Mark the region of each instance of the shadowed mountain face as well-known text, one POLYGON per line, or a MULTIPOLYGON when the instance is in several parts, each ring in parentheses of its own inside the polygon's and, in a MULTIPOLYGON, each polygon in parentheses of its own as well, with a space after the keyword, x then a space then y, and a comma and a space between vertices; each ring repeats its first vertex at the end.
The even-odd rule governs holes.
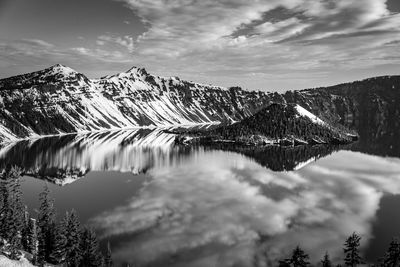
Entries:
POLYGON ((254 160, 261 165, 274 171, 288 171, 297 169, 310 162, 327 155, 336 149, 332 147, 324 146, 286 148, 273 146, 256 149, 228 146, 201 148, 203 147, 174 146, 175 136, 162 130, 138 129, 138 130, 102 132, 87 134, 76 134, 54 137, 48 137, 35 140, 26 140, 3 147, 0 151, 0 168, 4 169, 8 166, 16 165, 22 167, 26 175, 48 180, 57 184, 64 185, 72 182, 79 178, 84 176, 90 171, 111 171, 130 172, 134 174, 144 173, 150 169, 174 166, 189 157, 210 150, 220 150, 236 152, 254 160))
POLYGON ((354 149, 364 153, 386 156, 400 157, 400 141, 398 137, 400 136, 400 76, 384 76, 360 81, 323 88, 310 89, 286 93, 282 96, 289 102, 295 102, 309 110, 321 118, 325 118, 337 125, 343 125, 356 130, 360 136, 360 142, 354 149))

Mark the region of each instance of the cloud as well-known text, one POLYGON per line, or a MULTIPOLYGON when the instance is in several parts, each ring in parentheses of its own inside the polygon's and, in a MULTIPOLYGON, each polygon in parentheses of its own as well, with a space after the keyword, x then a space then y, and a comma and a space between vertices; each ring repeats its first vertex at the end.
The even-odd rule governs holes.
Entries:
POLYGON ((318 39, 342 33, 359 32, 363 27, 369 28, 371 24, 384 23, 384 28, 397 26, 399 20, 397 15, 391 15, 387 8, 384 0, 351 1, 347 0, 331 1, 321 0, 317 1, 297 0, 275 1, 246 1, 242 0, 228 1, 213 1, 209 0, 201 1, 184 1, 178 0, 168 1, 162 0, 154 1, 146 0, 140 1, 124 0, 142 19, 150 28, 139 38, 139 42, 155 47, 144 49, 143 53, 151 53, 151 49, 161 46, 181 43, 177 47, 179 53, 187 53, 194 49, 220 48, 227 44, 227 37, 245 25, 255 24, 256 34, 260 30, 265 33, 262 39, 269 40, 270 35, 275 35, 284 27, 298 25, 302 32, 299 36, 298 31, 292 31, 290 37, 318 39), (265 16, 269 12, 280 8, 282 13, 287 10, 293 13, 293 17, 282 19, 265 16), (265 20, 258 25, 255 22, 265 20))
POLYGON ((130 52, 133 52, 135 48, 134 44, 134 40, 133 37, 127 35, 122 37, 116 37, 108 35, 102 35, 97 38, 97 44, 102 46, 106 44, 116 44, 125 48, 130 52))
POLYGON ((88 58, 93 61, 105 62, 126 63, 130 63, 131 61, 129 57, 127 57, 127 54, 122 52, 118 50, 102 49, 99 48, 91 49, 83 47, 74 47, 70 49, 69 48, 69 52, 76 55, 81 56, 88 58))
MULTIPOLYGON (((295 89, 327 85, 384 74, 396 74, 400 69, 400 53, 395 42, 400 39, 400 14, 388 12, 385 0, 367 0, 363 1, 345 0, 230 0, 204 0, 200 1, 184 0, 115 0, 122 2, 141 18, 145 31, 139 35, 122 35, 115 32, 107 32, 93 39, 86 39, 85 46, 81 43, 73 45, 67 49, 60 46, 49 48, 39 44, 23 44, 18 41, 19 48, 9 40, 7 50, 0 51, 3 58, 7 57, 7 61, 3 65, 22 65, 23 59, 15 59, 6 53, 24 50, 21 55, 29 50, 22 45, 31 46, 32 52, 27 56, 28 62, 33 58, 37 62, 54 61, 58 56, 53 53, 73 54, 72 58, 91 73, 100 66, 93 68, 94 63, 105 62, 115 64, 111 71, 121 71, 129 65, 143 65, 153 74, 165 76, 179 76, 184 79, 225 86, 240 85, 248 88, 268 91, 295 89), (117 69, 117 63, 124 65, 117 69)), ((136 25, 130 24, 133 30, 137 32, 136 25)))
MULTIPOLYGON (((245 75, 252 73, 261 73, 274 76, 277 81, 280 75, 289 72, 303 77, 298 87, 317 73, 326 72, 325 80, 331 79, 340 70, 348 74, 350 70, 371 69, 385 69, 386 64, 399 64, 398 59, 380 60, 394 54, 400 54, 392 47, 382 45, 400 38, 400 14, 393 14, 388 11, 384 0, 351 1, 347 0, 329 1, 325 0, 315 1, 304 0, 266 1, 250 1, 240 0, 230 1, 218 0, 190 1, 174 0, 170 1, 160 0, 156 1, 144 0, 123 0, 142 20, 148 29, 137 39, 135 52, 139 60, 158 72, 165 73, 164 66, 175 73, 192 77, 194 73, 212 81, 214 76, 216 80, 233 79, 232 75, 222 76, 223 73, 241 71, 241 75, 236 75, 236 81, 246 81, 245 75)), ((260 84, 266 84, 261 89, 268 89, 269 80, 259 76, 260 84)), ((297 83, 289 77, 293 84, 297 83)))
POLYGON ((253 266, 255 252, 259 260, 275 263, 289 252, 291 248, 299 244, 308 252, 313 260, 317 261, 328 250, 332 258, 337 261, 342 259, 342 244, 346 237, 355 230, 363 236, 362 247, 366 248, 372 235, 372 223, 375 219, 381 197, 385 194, 400 194, 399 160, 391 160, 350 152, 339 152, 306 167, 297 172, 274 173, 269 171, 241 155, 214 151, 204 152, 199 151, 174 168, 158 168, 150 171, 152 181, 142 188, 139 195, 133 198, 125 204, 95 217, 91 222, 102 234, 102 238, 111 239, 120 235, 131 236, 114 248, 114 253, 121 261, 134 262, 139 264, 167 262, 174 255, 179 255, 175 264, 179 266, 180 260, 191 266, 253 266), (260 247, 256 248, 256 243, 260 236, 264 237, 260 247))

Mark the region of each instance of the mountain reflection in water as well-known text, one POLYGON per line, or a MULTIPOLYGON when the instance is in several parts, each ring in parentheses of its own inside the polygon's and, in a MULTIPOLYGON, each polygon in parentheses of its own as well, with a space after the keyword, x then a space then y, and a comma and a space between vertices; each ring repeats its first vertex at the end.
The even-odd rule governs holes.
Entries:
MULTIPOLYGON (((95 228, 104 245, 110 239, 115 264, 132 263, 141 266, 236 266, 265 266, 276 266, 277 260, 287 256, 296 245, 300 244, 314 262, 318 262, 327 250, 334 261, 342 260, 342 245, 346 237, 354 231, 363 236, 362 247, 368 259, 374 259, 381 255, 390 241, 374 235, 383 229, 374 230, 382 218, 377 216, 382 197, 400 194, 400 160, 395 158, 384 158, 325 146, 289 148, 271 147, 255 149, 243 147, 189 147, 173 146, 174 136, 161 130, 140 129, 140 130, 108 132, 45 138, 12 144, 0 150, 0 167, 11 164, 23 167, 26 174, 49 180, 59 184, 66 184, 82 176, 88 176, 64 187, 53 187, 56 204, 66 209, 75 208, 84 221, 95 228), (145 173, 147 181, 135 184, 135 191, 129 181, 136 177, 128 177, 125 173, 145 173), (97 201, 87 202, 87 191, 80 188, 94 188, 90 195, 97 201), (382 251, 375 250, 371 252, 369 240, 373 240, 382 251)), ((388 237, 398 234, 398 226, 386 221, 384 230, 388 237)), ((25 187, 24 193, 33 191, 28 188, 29 181, 25 187)), ((355 149, 351 146, 343 149, 355 149)))
POLYGON ((91 171, 110 171, 131 172, 135 174, 144 173, 151 168, 175 165, 182 161, 188 155, 195 151, 200 152, 204 150, 220 150, 237 152, 254 159, 263 166, 275 171, 288 171, 297 169, 310 162, 333 152, 339 148, 326 146, 310 146, 288 147, 270 146, 259 148, 230 145, 226 146, 218 145, 206 148, 198 147, 174 146, 175 135, 169 134, 167 130, 153 129, 135 129, 137 130, 123 131, 99 132, 87 134, 80 134, 49 137, 33 140, 26 140, 12 144, 0 149, 0 169, 12 165, 20 166, 27 175, 45 179, 61 185, 69 183, 91 171))

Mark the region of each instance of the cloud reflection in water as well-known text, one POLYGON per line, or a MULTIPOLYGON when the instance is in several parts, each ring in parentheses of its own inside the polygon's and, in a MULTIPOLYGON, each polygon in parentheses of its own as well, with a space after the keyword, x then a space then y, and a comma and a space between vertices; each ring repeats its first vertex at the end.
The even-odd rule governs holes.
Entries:
POLYGON ((121 234, 133 236, 114 248, 113 257, 129 262, 150 263, 154 265, 183 266, 230 266, 235 263, 241 266, 252 266, 255 260, 256 240, 263 235, 263 242, 259 249, 267 252, 258 254, 258 260, 272 263, 288 254, 299 243, 315 261, 319 260, 327 249, 335 260, 342 259, 342 245, 345 239, 351 232, 356 231, 362 235, 364 248, 371 237, 371 224, 374 220, 382 195, 386 193, 398 194, 400 187, 400 160, 380 158, 352 152, 341 151, 295 172, 286 172, 276 173, 267 170, 253 161, 238 154, 213 151, 202 151, 193 154, 182 164, 173 168, 155 168, 150 171, 153 181, 143 188, 139 196, 125 205, 95 217, 92 222, 102 233, 103 238, 112 238, 121 234))

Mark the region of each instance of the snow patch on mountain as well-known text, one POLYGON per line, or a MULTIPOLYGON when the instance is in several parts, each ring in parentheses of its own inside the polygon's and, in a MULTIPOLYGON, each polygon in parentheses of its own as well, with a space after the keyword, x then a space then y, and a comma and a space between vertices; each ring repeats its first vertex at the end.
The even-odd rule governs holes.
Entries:
POLYGON ((297 104, 296 104, 295 108, 299 114, 301 116, 309 118, 312 122, 318 124, 322 125, 326 125, 326 123, 315 115, 304 108, 297 104))
POLYGON ((55 74, 63 75, 66 77, 70 77, 76 75, 77 73, 76 71, 71 68, 60 64, 57 64, 49 68, 49 70, 47 73, 47 75, 57 75, 55 74))

